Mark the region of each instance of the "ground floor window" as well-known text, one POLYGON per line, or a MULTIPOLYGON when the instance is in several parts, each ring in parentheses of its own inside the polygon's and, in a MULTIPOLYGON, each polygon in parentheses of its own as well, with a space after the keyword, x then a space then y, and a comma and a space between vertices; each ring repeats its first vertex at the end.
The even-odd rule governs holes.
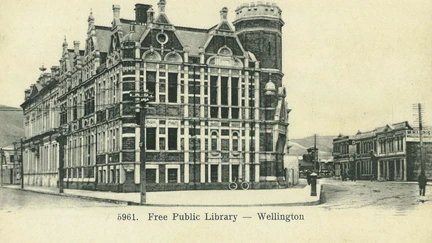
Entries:
POLYGON ((218 165, 211 165, 211 179, 210 177, 211 182, 217 182, 218 180, 218 165))
POLYGON ((231 175, 232 181, 238 181, 239 179, 239 165, 232 165, 232 173, 231 175))
POLYGON ((177 178, 178 179, 177 175, 178 169, 168 169, 168 183, 176 183, 178 182, 177 178))
POLYGON ((155 169, 146 169, 146 183, 156 183, 156 174, 157 170, 155 169))

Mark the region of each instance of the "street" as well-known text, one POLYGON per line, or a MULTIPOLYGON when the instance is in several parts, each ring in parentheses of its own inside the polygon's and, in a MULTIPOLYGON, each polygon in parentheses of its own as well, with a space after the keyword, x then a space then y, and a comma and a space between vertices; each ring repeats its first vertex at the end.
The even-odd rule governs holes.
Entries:
POLYGON ((370 208, 378 210, 391 211, 395 210, 400 214, 405 214, 423 204, 429 204, 432 202, 428 201, 422 203, 419 199, 417 183, 397 182, 360 181, 345 181, 329 179, 321 179, 321 182, 324 186, 324 190, 326 194, 327 202, 319 206, 319 207, 327 209, 345 209, 366 208, 370 208))
MULTIPOLYGON (((420 202, 417 193, 417 184, 410 183, 355 181, 357 182, 320 179, 326 192, 327 203, 316 206, 289 207, 160 207, 124 206, 79 199, 61 197, 9 189, 0 189, 0 242, 57 242, 60 238, 70 242, 163 242, 179 241, 186 239, 190 242, 266 242, 309 242, 313 241, 328 242, 402 242, 414 240, 418 242, 428 242, 432 236, 429 228, 432 211, 430 201, 420 202), (206 220, 219 218, 223 219, 228 216, 237 220, 206 220), (281 215, 289 217, 290 221, 281 219, 281 215), (260 217, 264 213, 273 217, 260 217), (122 219, 122 215, 130 216, 122 219)), ((257 197, 262 191, 257 190, 257 197)))
POLYGON ((58 208, 67 208, 98 207, 112 207, 116 204, 102 203, 88 200, 84 200, 76 198, 65 197, 43 194, 25 191, 0 188, 0 210, 24 210, 38 209, 36 210, 51 208, 55 207, 58 208))

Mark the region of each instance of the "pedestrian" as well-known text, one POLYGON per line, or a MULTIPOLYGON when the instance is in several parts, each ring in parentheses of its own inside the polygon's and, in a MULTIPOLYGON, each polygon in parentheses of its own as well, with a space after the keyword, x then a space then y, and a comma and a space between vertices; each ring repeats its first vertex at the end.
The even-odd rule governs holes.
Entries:
POLYGON ((311 174, 308 170, 306 172, 306 176, 308 185, 312 184, 311 183, 311 179, 310 174, 311 174))
POLYGON ((371 182, 374 180, 374 174, 372 173, 370 178, 371 182))
POLYGON ((420 197, 421 196, 425 196, 426 187, 427 183, 427 178, 425 174, 425 171, 421 171, 421 172, 418 178, 419 190, 420 197))

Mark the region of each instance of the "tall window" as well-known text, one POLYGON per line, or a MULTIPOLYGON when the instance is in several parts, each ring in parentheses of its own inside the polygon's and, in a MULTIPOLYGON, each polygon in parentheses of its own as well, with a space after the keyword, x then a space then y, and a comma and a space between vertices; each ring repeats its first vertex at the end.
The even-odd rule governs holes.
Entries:
POLYGON ((114 128, 112 131, 112 150, 115 151, 116 149, 116 131, 114 128))
POLYGON ((177 95, 178 91, 177 88, 178 78, 178 74, 176 73, 169 73, 168 76, 168 102, 176 103, 177 101, 177 95))
POLYGON ((218 90, 217 80, 218 78, 214 76, 211 76, 210 85, 210 103, 211 105, 215 105, 217 104, 218 90))
POLYGON ((60 124, 62 125, 67 123, 67 110, 66 103, 64 103, 60 105, 60 124))
POLYGON ((210 177, 211 182, 217 182, 218 180, 218 165, 211 165, 211 179, 210 177))
POLYGON ((149 150, 155 150, 156 148, 156 128, 147 128, 146 131, 147 131, 146 138, 146 148, 149 150))
POLYGON ((231 104, 234 106, 238 106, 238 78, 232 78, 231 85, 232 83, 231 87, 232 85, 231 92, 231 104))
POLYGON ((168 150, 177 150, 177 128, 168 128, 168 150))
POLYGON ((156 72, 151 72, 147 71, 146 84, 146 89, 154 95, 157 95, 155 94, 156 80, 156 72))
POLYGON ((224 105, 228 105, 228 77, 221 77, 221 104, 224 105))

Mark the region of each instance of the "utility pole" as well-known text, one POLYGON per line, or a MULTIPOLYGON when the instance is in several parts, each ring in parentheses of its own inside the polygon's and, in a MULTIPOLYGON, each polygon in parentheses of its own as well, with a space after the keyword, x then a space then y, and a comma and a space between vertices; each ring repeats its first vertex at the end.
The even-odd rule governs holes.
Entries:
POLYGON ((13 142, 14 152, 14 158, 12 162, 13 163, 12 176, 12 184, 14 185, 16 182, 16 177, 15 166, 15 162, 17 159, 17 150, 16 146, 17 142, 13 142))
POLYGON ((130 92, 130 96, 139 99, 140 111, 140 168, 140 205, 146 205, 146 167, 145 169, 146 163, 146 154, 145 150, 146 146, 145 139, 145 120, 146 116, 147 104, 153 97, 151 93, 147 90, 143 92, 130 92))
POLYGON ((64 193, 64 149, 66 138, 62 127, 60 127, 59 131, 59 135, 56 139, 59 144, 59 165, 58 169, 59 185, 59 193, 64 193))
POLYGON ((420 158, 421 168, 421 172, 424 172, 425 170, 425 162, 423 156, 423 116, 424 108, 421 103, 419 103, 413 105, 413 108, 416 112, 417 118, 416 124, 418 122, 419 127, 419 131, 420 149, 420 158))
POLYGON ((21 153, 20 157, 21 167, 20 165, 20 170, 21 178, 20 176, 21 182, 21 189, 24 189, 24 172, 23 165, 24 167, 23 158, 23 150, 24 152, 23 143, 23 139, 21 139, 20 142, 21 153))
POLYGON ((3 187, 3 165, 4 159, 3 161, 4 156, 4 152, 2 148, 0 148, 0 152, 1 162, 0 167, 1 179, 0 177, 1 182, 0 187, 3 187))
POLYGON ((314 148, 313 152, 314 150, 313 154, 314 156, 313 160, 314 170, 318 169, 316 168, 316 164, 318 159, 318 155, 317 151, 316 142, 317 137, 315 133, 314 135, 314 148))

